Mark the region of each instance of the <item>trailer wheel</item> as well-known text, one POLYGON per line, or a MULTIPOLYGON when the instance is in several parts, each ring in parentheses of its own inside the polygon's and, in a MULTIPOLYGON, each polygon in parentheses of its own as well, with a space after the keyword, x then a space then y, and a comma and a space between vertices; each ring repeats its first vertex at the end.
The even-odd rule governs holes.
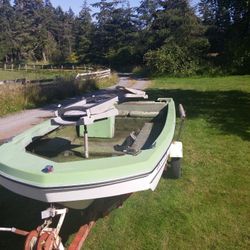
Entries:
POLYGON ((171 169, 170 167, 171 173, 171 177, 174 179, 179 179, 181 176, 181 158, 172 158, 170 163, 171 169))

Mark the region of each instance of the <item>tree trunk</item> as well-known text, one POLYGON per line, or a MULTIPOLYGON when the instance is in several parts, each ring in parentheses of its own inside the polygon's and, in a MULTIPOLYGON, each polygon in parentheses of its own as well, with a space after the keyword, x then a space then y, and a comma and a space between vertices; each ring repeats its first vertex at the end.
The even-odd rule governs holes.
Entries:
POLYGON ((46 53, 44 51, 42 52, 43 60, 46 64, 47 60, 46 53))

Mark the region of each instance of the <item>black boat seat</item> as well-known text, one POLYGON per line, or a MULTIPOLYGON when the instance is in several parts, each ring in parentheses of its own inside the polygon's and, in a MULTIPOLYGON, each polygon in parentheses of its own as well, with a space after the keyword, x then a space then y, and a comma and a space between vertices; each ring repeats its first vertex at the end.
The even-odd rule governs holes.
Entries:
POLYGON ((148 122, 146 123, 145 123, 141 130, 140 130, 138 134, 137 134, 133 131, 125 140, 122 145, 115 145, 114 148, 117 151, 121 151, 128 154, 135 155, 139 154, 141 151, 141 150, 147 141, 152 129, 153 125, 153 123, 148 122))
POLYGON ((129 152, 127 153, 130 153, 134 155, 136 155, 140 152, 142 148, 145 144, 148 139, 149 136, 151 132, 153 125, 153 123, 149 123, 149 121, 147 124, 146 122, 140 131, 138 135, 137 135, 135 140, 129 149, 129 152))

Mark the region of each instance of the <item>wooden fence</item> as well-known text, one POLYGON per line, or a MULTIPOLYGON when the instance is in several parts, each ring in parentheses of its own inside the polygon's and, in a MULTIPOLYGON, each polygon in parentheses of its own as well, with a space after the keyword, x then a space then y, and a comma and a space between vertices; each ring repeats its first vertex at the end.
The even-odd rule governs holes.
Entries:
MULTIPOLYGON (((112 76, 111 75, 111 69, 107 69, 105 70, 99 70, 91 72, 90 70, 86 73, 78 73, 75 78, 75 80, 81 80, 96 79, 100 79, 108 77, 112 76)), ((0 85, 5 84, 17 83, 24 84, 29 84, 27 83, 43 85, 52 84, 55 79, 46 79, 34 80, 30 80, 26 78, 19 78, 21 79, 9 80, 0 80, 0 85)))
POLYGON ((10 71, 18 70, 19 71, 24 70, 28 71, 29 70, 66 70, 74 71, 74 70, 78 71, 79 70, 87 72, 90 71, 96 70, 100 67, 91 66, 87 65, 80 66, 74 65, 47 65, 29 64, 18 64, 20 65, 12 64, 2 64, 0 66, 3 70, 10 71))
POLYGON ((75 79, 77 80, 80 79, 99 79, 103 78, 110 77, 111 74, 111 70, 109 69, 105 70, 99 71, 84 73, 78 73, 75 79))

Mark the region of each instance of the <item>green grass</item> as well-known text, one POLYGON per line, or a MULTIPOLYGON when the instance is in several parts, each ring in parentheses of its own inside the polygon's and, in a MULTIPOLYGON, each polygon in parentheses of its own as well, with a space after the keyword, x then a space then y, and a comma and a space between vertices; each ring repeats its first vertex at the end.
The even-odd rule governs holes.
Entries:
POLYGON ((151 97, 168 96, 173 96, 177 103, 183 103, 187 111, 187 119, 182 137, 184 145, 183 175, 180 180, 172 180, 162 178, 155 192, 150 191, 133 194, 125 203, 123 208, 116 210, 108 217, 99 221, 87 240, 85 249, 248 249, 250 242, 250 173, 249 138, 250 77, 231 77, 203 78, 160 78, 156 79, 148 92, 151 97))
MULTIPOLYGON (((250 244, 250 156, 249 152, 250 144, 249 112, 250 102, 250 77, 234 76, 233 77, 201 78, 156 78, 148 93, 153 99, 157 97, 172 96, 177 104, 182 102, 187 112, 187 118, 182 136, 184 147, 183 174, 182 178, 178 180, 173 180, 162 178, 155 192, 148 191, 135 193, 125 202, 123 208, 114 210, 108 217, 99 220, 91 232, 85 244, 85 249, 132 249, 232 249, 248 249, 250 244)), ((33 229, 39 222, 40 210, 46 208, 46 204, 33 201, 16 195, 0 187, 0 226, 14 226, 25 229, 33 229)), ((63 229, 63 239, 68 245, 76 230, 76 225, 84 221, 84 217, 78 212, 71 211, 67 217, 63 229)), ((0 249, 21 249, 23 238, 7 234, 0 233, 0 249)))
POLYGON ((0 81, 3 80, 12 80, 25 78, 29 80, 40 80, 53 79, 57 77, 64 78, 68 78, 76 76, 77 72, 75 71, 70 71, 50 70, 27 70, 29 71, 21 70, 20 71, 16 70, 12 71, 10 70, 4 71, 6 70, 0 70, 0 81))
POLYGON ((223 90, 221 91, 236 90, 240 91, 249 92, 250 90, 250 76, 235 76, 213 77, 200 77, 196 76, 198 77, 181 78, 165 77, 160 77, 155 79, 154 89, 155 88, 159 88, 176 89, 178 88, 187 90, 206 91, 210 91, 223 90))

